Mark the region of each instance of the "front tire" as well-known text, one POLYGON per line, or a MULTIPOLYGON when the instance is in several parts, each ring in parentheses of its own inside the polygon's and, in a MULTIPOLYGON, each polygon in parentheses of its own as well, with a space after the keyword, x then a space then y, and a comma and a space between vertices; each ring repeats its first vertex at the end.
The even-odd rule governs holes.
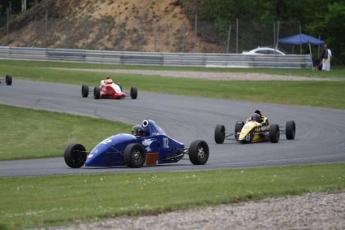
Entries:
POLYGON ((138 91, 136 87, 131 87, 130 91, 130 95, 132 99, 137 99, 138 91))
POLYGON ((287 121, 286 124, 286 138, 289 140, 293 140, 295 138, 296 126, 294 121, 287 121))
POLYGON ((83 83, 81 91, 82 97, 88 97, 89 91, 89 86, 84 84, 83 83))
POLYGON ((99 99, 100 97, 100 88, 96 86, 95 88, 94 86, 94 99, 99 99))
POLYGON ((197 165, 204 165, 208 161, 209 155, 209 148, 206 142, 202 140, 197 140, 192 142, 189 148, 189 158, 192 164, 197 165))
POLYGON ((242 121, 237 121, 235 125, 235 129, 234 134, 236 140, 238 141, 239 134, 238 136, 237 133, 241 132, 242 129, 244 125, 244 122, 242 121))
POLYGON ((86 150, 84 146, 81 144, 77 144, 73 143, 68 146, 65 151, 64 156, 65 163, 70 167, 73 168, 78 168, 82 167, 85 163, 87 156, 86 150))
POLYGON ((6 85, 12 85, 12 76, 10 75, 6 75, 6 79, 5 82, 6 80, 6 85))
POLYGON ((218 144, 222 144, 224 143, 225 135, 225 126, 223 125, 218 125, 220 124, 216 125, 214 137, 216 143, 218 144))
POLYGON ((136 143, 132 143, 127 146, 124 151, 124 161, 127 166, 131 168, 139 168, 143 166, 146 161, 146 154, 145 150, 142 145, 136 143))
POLYGON ((269 133, 269 139, 271 143, 278 143, 280 138, 280 133, 279 126, 277 124, 273 124, 270 126, 269 133))

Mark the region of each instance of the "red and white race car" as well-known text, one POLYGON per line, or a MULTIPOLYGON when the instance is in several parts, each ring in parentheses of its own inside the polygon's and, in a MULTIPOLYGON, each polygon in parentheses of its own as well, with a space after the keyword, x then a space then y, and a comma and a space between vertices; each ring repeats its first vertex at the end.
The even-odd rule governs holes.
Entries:
MULTIPOLYGON (((12 85, 12 76, 10 75, 6 75, 5 81, 6 83, 6 85, 12 85)), ((0 84, 1 84, 3 80, 4 82, 4 79, 0 78, 0 84)))
MULTIPOLYGON (((105 98, 116 99, 121 99, 129 95, 128 94, 128 93, 123 91, 121 85, 119 84, 115 84, 110 77, 108 77, 104 80, 100 80, 100 85, 99 87, 97 86, 93 88, 94 96, 95 99, 105 98)), ((88 97, 89 91, 90 91, 90 87, 89 86, 84 84, 82 87, 81 91, 82 97, 88 97)), ((131 87, 130 92, 129 94, 132 99, 136 99, 138 94, 137 88, 135 87, 131 87)))

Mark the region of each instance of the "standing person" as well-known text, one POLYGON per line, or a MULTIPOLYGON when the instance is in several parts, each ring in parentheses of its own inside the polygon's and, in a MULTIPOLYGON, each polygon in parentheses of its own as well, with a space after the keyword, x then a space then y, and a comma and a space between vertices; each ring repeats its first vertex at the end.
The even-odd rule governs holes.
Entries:
POLYGON ((322 70, 329 71, 330 71, 330 62, 332 55, 331 51, 326 44, 324 47, 324 50, 322 54, 322 70))

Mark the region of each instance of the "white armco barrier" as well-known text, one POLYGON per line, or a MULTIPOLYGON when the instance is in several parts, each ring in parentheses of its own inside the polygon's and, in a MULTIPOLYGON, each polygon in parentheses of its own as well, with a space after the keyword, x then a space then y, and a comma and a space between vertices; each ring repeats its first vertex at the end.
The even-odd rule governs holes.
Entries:
POLYGON ((310 55, 251 55, 235 54, 213 53, 171 53, 149 52, 136 52, 114 51, 92 50, 70 49, 35 48, 25 47, 16 47, 0 46, 0 59, 5 60, 19 60, 42 61, 76 62, 87 63, 96 63, 122 65, 140 65, 163 66, 181 66, 204 67, 243 68, 266 68, 289 69, 312 69, 312 61, 310 55))

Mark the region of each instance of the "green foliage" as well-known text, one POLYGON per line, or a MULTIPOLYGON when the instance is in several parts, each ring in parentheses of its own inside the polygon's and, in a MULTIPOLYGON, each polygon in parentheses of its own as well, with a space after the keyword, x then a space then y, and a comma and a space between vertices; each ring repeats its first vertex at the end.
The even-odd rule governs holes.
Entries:
POLYGON ((334 62, 341 64, 345 64, 345 32, 344 28, 345 16, 345 3, 343 2, 335 3, 331 5, 329 5, 328 10, 329 10, 325 17, 325 23, 326 27, 325 30, 328 38, 327 41, 332 51, 334 62))
MULTIPOLYGON (((12 14, 17 14, 21 12, 22 8, 22 0, 13 0, 7 1, 1 0, 0 3, 0 12, 2 13, 6 13, 7 8, 9 8, 11 3, 11 10, 12 14)), ((31 8, 30 7, 34 6, 36 1, 39 2, 43 1, 41 0, 26 0, 27 5, 27 9, 31 8)))
MULTIPOLYGON (((192 0, 186 1, 181 1, 186 9, 191 20, 194 20, 194 15, 198 13, 198 19, 213 22, 216 28, 219 28, 220 31, 227 31, 229 26, 228 21, 234 22, 237 18, 241 21, 265 21, 266 23, 276 21, 286 22, 291 21, 296 21, 300 23, 302 32, 317 37, 321 34, 321 39, 326 41, 331 48, 334 58, 332 62, 339 64, 345 64, 345 50, 340 48, 345 47, 345 31, 342 27, 341 23, 345 21, 345 2, 338 0, 330 0, 326 2, 321 0, 305 0, 301 1, 291 0, 261 0, 257 1, 247 0, 199 0, 201 1, 192 0)), ((261 34, 267 34, 266 30, 259 30, 255 32, 259 38, 261 34)), ((287 37, 299 32, 299 28, 296 28, 294 34, 286 34, 287 37)), ((248 43, 243 45, 248 47, 248 43)))
POLYGON ((321 35, 321 39, 325 40, 328 45, 332 51, 333 56, 332 63, 344 65, 345 63, 345 50, 342 48, 345 47, 345 30, 341 29, 343 25, 339 22, 345 22, 345 3, 340 1, 329 1, 328 5, 323 5, 326 6, 315 10, 313 14, 312 13, 307 17, 312 23, 305 23, 305 29, 311 33, 321 35))

